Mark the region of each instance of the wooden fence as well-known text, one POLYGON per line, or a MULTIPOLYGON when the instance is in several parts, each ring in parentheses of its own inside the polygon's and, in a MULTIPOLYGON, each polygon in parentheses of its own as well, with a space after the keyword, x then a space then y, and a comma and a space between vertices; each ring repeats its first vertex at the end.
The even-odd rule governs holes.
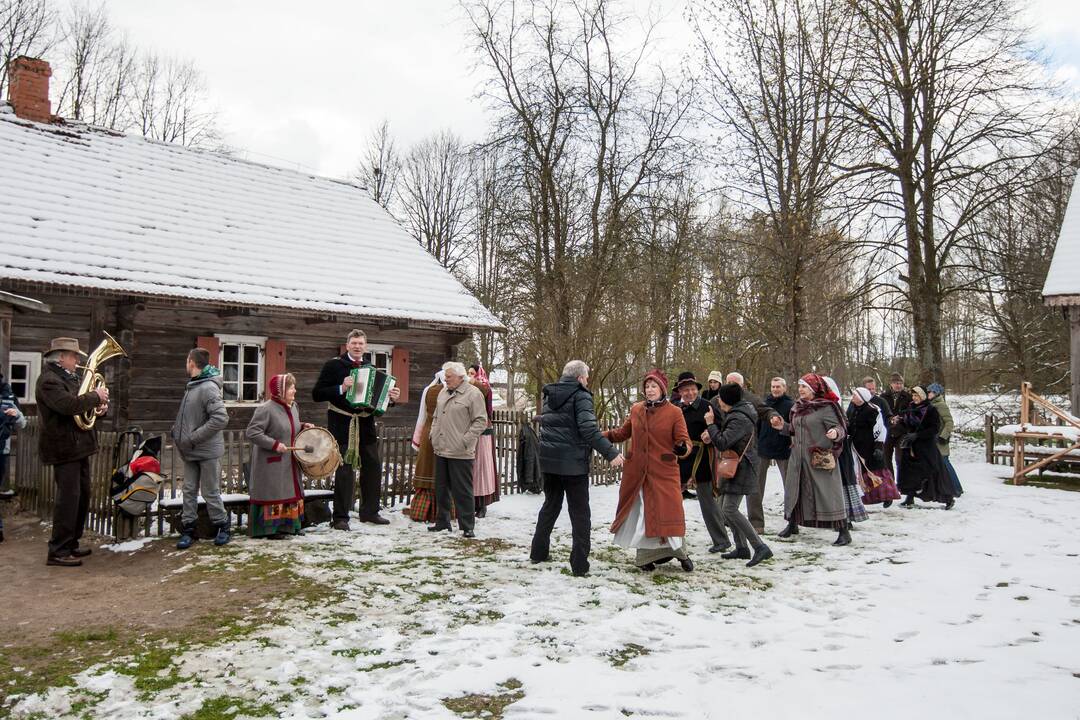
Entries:
MULTIPOLYGON (((51 518, 55 494, 51 467, 40 463, 37 452, 39 431, 38 418, 30 417, 26 428, 13 437, 11 475, 23 509, 33 512, 43 519, 51 518)), ((411 500, 415 452, 411 446, 412 427, 378 426, 382 476, 382 506, 390 508, 407 506, 411 500)), ((91 459, 91 497, 87 528, 103 535, 113 534, 115 515, 110 495, 110 483, 116 457, 125 464, 132 452, 130 437, 113 432, 98 432, 100 451, 91 459), (117 442, 124 443, 117 455, 117 442)), ((501 410, 495 412, 493 427, 501 494, 520 493, 516 478, 516 463, 521 425, 533 421, 526 413, 501 410)), ((246 494, 248 490, 244 470, 252 451, 243 431, 228 431, 224 433, 225 453, 222 459, 222 494, 246 494)), ((164 479, 158 501, 180 498, 182 494, 183 462, 168 436, 162 436, 161 468, 164 479)), ((611 468, 594 454, 589 481, 596 486, 618 482, 619 471, 611 468)), ((160 505, 144 518, 144 532, 163 534, 166 514, 160 505)), ((331 489, 332 479, 318 481, 305 478, 305 487, 309 489, 331 489)))

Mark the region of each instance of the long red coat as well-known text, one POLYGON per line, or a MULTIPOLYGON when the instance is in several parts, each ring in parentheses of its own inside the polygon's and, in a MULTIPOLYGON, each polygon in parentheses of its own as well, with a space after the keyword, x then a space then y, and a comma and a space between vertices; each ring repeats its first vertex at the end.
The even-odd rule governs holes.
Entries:
POLYGON ((651 537, 681 537, 685 535, 685 521, 679 467, 675 447, 681 445, 686 448, 682 457, 688 456, 692 448, 682 411, 669 402, 647 410, 643 401, 632 406, 629 416, 622 427, 603 433, 611 442, 622 442, 632 437, 632 448, 625 456, 617 513, 610 532, 615 533, 626 519, 639 492, 643 493, 646 536, 651 537))

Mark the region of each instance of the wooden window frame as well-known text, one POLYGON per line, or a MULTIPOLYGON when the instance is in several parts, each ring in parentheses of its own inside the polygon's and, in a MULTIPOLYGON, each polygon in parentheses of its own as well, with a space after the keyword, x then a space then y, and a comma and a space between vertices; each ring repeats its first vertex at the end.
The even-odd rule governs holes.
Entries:
MULTIPOLYGON (((269 339, 265 336, 257 336, 226 334, 214 334, 219 343, 218 360, 218 365, 224 377, 224 362, 225 348, 228 344, 238 346, 238 373, 237 378, 238 388, 237 397, 242 395, 243 386, 252 384, 252 381, 243 381, 243 368, 245 364, 242 357, 244 346, 256 346, 258 350, 257 371, 257 378, 254 382, 257 392, 256 399, 252 400, 237 399, 224 401, 227 407, 250 407, 265 401, 265 387, 266 341, 269 339)), ((223 376, 223 395, 225 381, 223 376)))
POLYGON ((28 370, 27 382, 27 397, 15 395, 20 405, 35 404, 35 387, 42 368, 42 353, 22 351, 11 351, 9 355, 9 363, 5 373, 10 384, 12 376, 11 371, 14 364, 26 365, 28 370))

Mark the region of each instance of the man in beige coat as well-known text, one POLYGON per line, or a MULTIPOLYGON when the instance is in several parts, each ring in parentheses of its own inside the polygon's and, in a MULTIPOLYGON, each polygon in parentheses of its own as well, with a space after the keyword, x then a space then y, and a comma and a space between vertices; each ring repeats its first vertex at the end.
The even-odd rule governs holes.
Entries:
POLYGON ((461 362, 444 363, 445 385, 438 397, 430 433, 430 437, 435 458, 436 523, 428 527, 429 531, 451 530, 450 507, 454 502, 459 526, 466 538, 474 537, 473 465, 478 439, 488 423, 484 395, 478 388, 466 381, 466 370, 461 362))

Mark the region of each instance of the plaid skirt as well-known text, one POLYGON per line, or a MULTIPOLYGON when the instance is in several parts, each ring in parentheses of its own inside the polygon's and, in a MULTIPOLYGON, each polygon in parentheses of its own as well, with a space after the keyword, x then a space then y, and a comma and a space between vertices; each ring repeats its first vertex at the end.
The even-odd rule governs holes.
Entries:
POLYGON ((845 497, 845 503, 848 520, 852 522, 861 522, 867 520, 869 517, 863 504, 859 487, 856 485, 845 485, 843 489, 845 497))
MULTIPOLYGON (((432 523, 436 521, 437 504, 436 503, 434 490, 425 488, 419 488, 415 490, 409 506, 404 513, 414 521, 432 523)), ((451 505, 451 518, 456 518, 455 508, 451 505)))

